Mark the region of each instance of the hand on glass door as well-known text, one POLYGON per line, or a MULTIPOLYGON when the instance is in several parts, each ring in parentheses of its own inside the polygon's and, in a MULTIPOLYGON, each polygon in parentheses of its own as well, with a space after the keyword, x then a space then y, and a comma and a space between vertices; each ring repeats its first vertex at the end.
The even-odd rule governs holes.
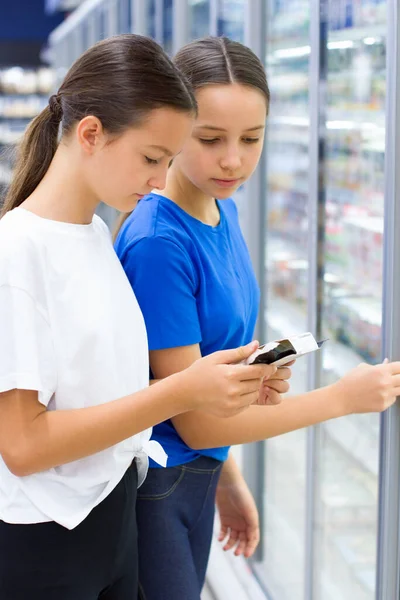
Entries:
POLYGON ((384 363, 373 366, 365 364, 361 364, 339 380, 334 386, 339 393, 337 396, 341 398, 344 404, 342 407, 342 414, 366 413, 371 412, 381 412, 387 409, 396 401, 396 397, 400 396, 400 362, 395 362, 389 363, 386 359, 384 363))

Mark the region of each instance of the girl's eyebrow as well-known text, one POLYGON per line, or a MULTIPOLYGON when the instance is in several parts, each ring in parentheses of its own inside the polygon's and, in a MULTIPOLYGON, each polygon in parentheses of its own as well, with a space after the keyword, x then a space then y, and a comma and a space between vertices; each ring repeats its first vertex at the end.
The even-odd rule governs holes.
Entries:
POLYGON ((148 147, 155 149, 157 149, 163 152, 168 156, 172 157, 173 155, 173 154, 170 150, 163 146, 159 145, 149 145, 148 147))
MULTIPOLYGON (((219 131, 226 132, 227 130, 223 128, 205 124, 206 125, 197 125, 196 128, 207 129, 215 131, 219 131)), ((245 130, 247 132, 259 130, 266 128, 265 127, 264 123, 263 125, 260 125, 249 128, 245 130)))

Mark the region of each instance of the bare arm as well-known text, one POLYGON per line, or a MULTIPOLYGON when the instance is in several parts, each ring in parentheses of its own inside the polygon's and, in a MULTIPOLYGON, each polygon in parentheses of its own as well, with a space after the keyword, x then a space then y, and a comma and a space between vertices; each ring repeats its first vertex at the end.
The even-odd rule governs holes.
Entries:
MULTIPOLYGON (((191 411, 173 418, 174 425, 185 443, 194 449, 198 449, 247 443, 262 440, 322 422, 334 418, 355 412, 380 412, 394 402, 396 396, 400 394, 400 363, 393 363, 374 367, 363 365, 352 371, 336 384, 294 397, 288 398, 283 402, 275 406, 251 406, 247 411, 222 421, 218 418, 198 411, 191 411)), ((198 345, 150 352, 151 369, 158 380, 186 367, 199 357, 200 350, 198 345)))
POLYGON ((242 444, 260 441, 325 421, 345 414, 338 405, 337 398, 332 390, 328 388, 323 388, 303 395, 285 399, 285 401, 275 406, 251 406, 247 412, 222 421, 204 414, 197 415, 193 412, 175 417, 174 422, 181 424, 185 421, 187 438, 192 448, 197 449, 242 444))
POLYGON ((0 451, 6 464, 14 474, 22 476, 76 460, 105 449, 151 426, 163 418, 169 418, 184 409, 185 404, 182 395, 176 391, 173 380, 165 380, 162 384, 126 397, 98 406, 81 409, 58 411, 48 411, 38 400, 37 391, 13 390, 0 395, 0 451), (169 397, 169 401, 165 402, 165 392, 169 397))
POLYGON ((224 551, 234 549, 235 556, 243 555, 247 558, 253 554, 259 542, 260 536, 258 511, 253 497, 231 452, 223 465, 218 486, 217 485, 216 501, 220 518, 220 527, 219 541, 223 542, 224 551))
POLYGON ((247 407, 257 396, 261 378, 266 371, 255 368, 228 364, 237 361, 246 353, 250 355, 250 346, 225 353, 217 353, 198 362, 184 372, 179 373, 137 393, 100 405, 81 409, 48 411, 39 401, 36 391, 14 390, 0 394, 0 453, 11 472, 19 476, 23 476, 82 458, 105 449, 183 411, 200 406, 221 416, 232 414, 247 407))

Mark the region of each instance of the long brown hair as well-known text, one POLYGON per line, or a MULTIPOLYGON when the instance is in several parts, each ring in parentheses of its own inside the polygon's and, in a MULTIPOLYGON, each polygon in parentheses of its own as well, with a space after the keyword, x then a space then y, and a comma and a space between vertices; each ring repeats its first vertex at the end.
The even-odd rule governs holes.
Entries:
MULTIPOLYGON (((264 67, 262 63, 252 50, 240 43, 225 37, 210 37, 196 40, 183 46, 177 53, 173 59, 173 63, 179 70, 195 91, 202 87, 212 84, 228 84, 237 83, 258 89, 264 95, 268 114, 270 99, 270 93, 264 67)), ((131 213, 121 215, 117 222, 114 235, 115 240, 123 224, 131 213)))
POLYGON ((108 133, 118 135, 129 127, 138 126, 151 110, 165 106, 181 111, 195 113, 197 108, 196 101, 189 85, 160 46, 154 41, 143 36, 128 34, 109 38, 98 43, 85 52, 71 67, 57 93, 50 98, 49 104, 30 124, 21 142, 11 184, 7 193, 1 215, 18 206, 35 190, 47 171, 57 149, 59 133, 62 137, 68 135, 76 123, 89 114, 96 116, 108 133))

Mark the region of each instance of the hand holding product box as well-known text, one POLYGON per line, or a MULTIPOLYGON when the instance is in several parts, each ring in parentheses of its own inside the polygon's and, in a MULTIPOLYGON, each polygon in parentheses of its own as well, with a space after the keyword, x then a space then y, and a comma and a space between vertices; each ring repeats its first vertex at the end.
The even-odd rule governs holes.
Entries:
POLYGON ((269 364, 277 366, 283 366, 303 355, 319 350, 325 341, 317 342, 311 333, 308 332, 300 335, 285 339, 272 342, 259 347, 246 361, 246 364, 269 364))

